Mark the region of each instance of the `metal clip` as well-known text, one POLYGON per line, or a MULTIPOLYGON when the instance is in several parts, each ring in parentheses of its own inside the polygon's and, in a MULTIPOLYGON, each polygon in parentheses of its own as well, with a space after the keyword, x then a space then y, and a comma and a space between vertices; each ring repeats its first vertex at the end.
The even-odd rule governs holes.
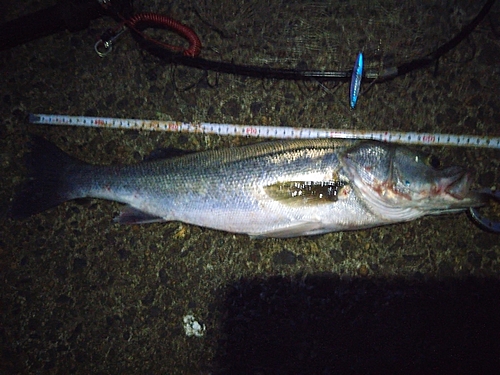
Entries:
POLYGON ((108 8, 111 4, 111 0, 97 0, 99 4, 105 8, 108 8))
MULTIPOLYGON (((496 233, 500 233, 500 222, 491 220, 479 214, 478 208, 470 207, 469 212, 470 216, 475 223, 481 228, 488 231, 496 233)), ((476 191, 477 193, 482 194, 487 198, 492 199, 500 203, 500 191, 494 190, 487 188, 476 191)))
POLYGON ((123 26, 117 30, 109 29, 101 35, 101 38, 95 43, 94 48, 96 52, 100 57, 104 57, 108 54, 113 50, 113 45, 118 38, 125 32, 126 28, 127 27, 123 26))

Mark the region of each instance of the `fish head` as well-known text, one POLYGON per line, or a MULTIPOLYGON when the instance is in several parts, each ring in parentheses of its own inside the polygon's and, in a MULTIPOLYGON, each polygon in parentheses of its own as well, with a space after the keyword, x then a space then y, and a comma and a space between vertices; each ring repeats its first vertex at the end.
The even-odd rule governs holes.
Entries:
POLYGON ((480 195, 470 191, 472 181, 471 172, 464 168, 457 166, 440 168, 437 159, 422 152, 416 151, 404 146, 372 141, 360 143, 347 150, 341 157, 342 163, 358 195, 376 212, 389 220, 409 220, 425 215, 459 211, 470 207, 482 205, 484 198, 480 195))

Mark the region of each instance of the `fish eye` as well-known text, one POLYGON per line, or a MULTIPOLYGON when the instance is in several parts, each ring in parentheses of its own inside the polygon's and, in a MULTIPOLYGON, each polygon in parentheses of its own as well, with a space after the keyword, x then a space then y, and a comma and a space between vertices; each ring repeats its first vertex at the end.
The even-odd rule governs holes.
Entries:
POLYGON ((426 164, 432 167, 438 169, 441 165, 440 159, 433 155, 429 155, 426 159, 426 164))

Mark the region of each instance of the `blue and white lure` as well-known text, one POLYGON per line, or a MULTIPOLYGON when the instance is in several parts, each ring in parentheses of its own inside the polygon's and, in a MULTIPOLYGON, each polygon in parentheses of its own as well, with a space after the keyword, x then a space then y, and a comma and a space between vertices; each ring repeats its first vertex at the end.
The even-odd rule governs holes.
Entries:
POLYGON ((363 72, 363 53, 359 52, 353 69, 350 88, 350 105, 353 110, 357 103, 363 72))

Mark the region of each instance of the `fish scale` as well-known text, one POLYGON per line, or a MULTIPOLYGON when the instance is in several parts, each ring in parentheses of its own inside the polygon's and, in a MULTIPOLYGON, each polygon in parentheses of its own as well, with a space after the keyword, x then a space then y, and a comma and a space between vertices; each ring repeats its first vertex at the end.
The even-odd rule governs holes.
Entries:
POLYGON ((405 147, 372 141, 361 141, 322 139, 277 141, 224 149, 207 151, 131 165, 100 166, 87 164, 68 155, 46 140, 35 137, 30 158, 31 175, 13 202, 10 215, 15 218, 23 218, 75 198, 90 197, 117 201, 126 204, 115 221, 135 224, 173 220, 234 233, 246 233, 253 237, 288 237, 319 234, 334 231, 362 229, 391 223, 411 220, 424 215, 454 212, 483 203, 479 196, 469 191, 470 176, 465 169, 456 167, 440 170, 426 164, 424 156, 405 147))

